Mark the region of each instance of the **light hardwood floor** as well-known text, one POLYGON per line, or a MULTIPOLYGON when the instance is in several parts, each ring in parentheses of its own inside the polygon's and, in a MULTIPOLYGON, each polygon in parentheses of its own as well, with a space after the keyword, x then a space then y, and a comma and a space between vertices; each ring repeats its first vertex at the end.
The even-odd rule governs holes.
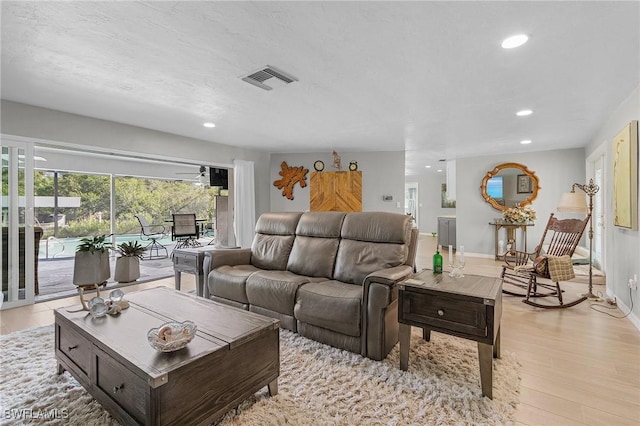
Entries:
MULTIPOLYGON (((640 333, 629 320, 613 318, 590 309, 589 301, 565 310, 541 310, 521 303, 520 298, 505 296, 503 302, 501 350, 515 353, 521 365, 521 380, 520 403, 517 408, 516 419, 517 425, 640 425, 640 333)), ((77 297, 73 297, 0 312, 0 333, 5 334, 19 330, 53 323, 53 309, 77 303, 77 297)), ((498 276, 501 270, 500 263, 485 259, 467 257, 465 273, 487 276, 498 276)), ((430 266, 435 244, 432 237, 421 237, 417 259, 419 268, 430 266)), ((157 281, 123 288, 125 292, 161 285, 173 287, 173 277, 157 281)), ((568 297, 586 291, 586 283, 563 283, 568 297)), ((191 274, 183 274, 182 290, 191 290, 196 287, 191 274)), ((594 291, 604 292, 604 286, 595 286, 594 291)), ((614 314, 623 315, 617 309, 614 314)))

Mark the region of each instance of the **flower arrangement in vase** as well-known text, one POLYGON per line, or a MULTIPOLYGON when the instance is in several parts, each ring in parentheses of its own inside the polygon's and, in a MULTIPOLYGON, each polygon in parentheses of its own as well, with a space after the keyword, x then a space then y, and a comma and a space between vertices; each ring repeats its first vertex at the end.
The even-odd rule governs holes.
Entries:
POLYGON ((505 222, 514 223, 528 223, 533 222, 536 218, 536 213, 534 209, 529 206, 523 207, 518 204, 514 206, 503 211, 503 217, 505 222))

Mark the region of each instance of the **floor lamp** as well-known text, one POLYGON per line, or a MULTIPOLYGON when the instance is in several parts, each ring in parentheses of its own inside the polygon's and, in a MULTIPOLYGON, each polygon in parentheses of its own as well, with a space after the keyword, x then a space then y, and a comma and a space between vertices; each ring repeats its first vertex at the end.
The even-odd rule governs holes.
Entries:
POLYGON ((589 223, 589 282, 588 293, 580 295, 591 299, 598 299, 598 296, 594 295, 592 291, 593 287, 592 247, 593 241, 593 197, 599 190, 599 186, 595 184, 591 178, 588 184, 584 184, 573 183, 571 192, 562 194, 560 202, 557 208, 558 212, 589 214, 590 218, 589 223), (587 207, 585 196, 575 192, 576 187, 582 190, 589 198, 589 202, 587 207))

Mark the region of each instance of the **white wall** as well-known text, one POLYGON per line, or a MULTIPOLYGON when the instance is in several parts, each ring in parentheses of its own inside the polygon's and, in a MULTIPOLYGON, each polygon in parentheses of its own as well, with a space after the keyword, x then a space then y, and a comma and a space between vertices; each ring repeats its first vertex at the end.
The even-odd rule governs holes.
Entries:
POLYGON ((480 186, 485 174, 500 163, 515 162, 523 164, 536 173, 540 180, 540 190, 533 206, 538 215, 536 226, 527 228, 527 248, 531 251, 540 240, 542 231, 550 213, 554 212, 562 192, 569 191, 573 182, 584 182, 584 151, 580 149, 572 149, 520 154, 494 155, 483 157, 457 159, 456 209, 444 209, 440 207, 440 186, 445 180, 445 176, 429 170, 417 176, 406 176, 407 182, 419 182, 420 222, 420 232, 437 232, 437 216, 455 215, 457 228, 457 244, 465 245, 465 250, 473 255, 494 256, 494 227, 488 224, 494 219, 501 217, 501 212, 492 208, 481 196, 480 186))
POLYGON ((406 182, 418 182, 418 220, 419 228, 421 233, 428 233, 437 232, 437 216, 456 215, 456 208, 441 208, 441 185, 446 182, 446 176, 445 172, 438 173, 437 171, 425 170, 421 175, 406 175, 406 182))
MULTIPOLYGON (((404 213, 404 151, 393 151, 391 152, 370 152, 340 153, 342 165, 342 170, 348 170, 349 161, 358 161, 358 170, 362 172, 362 185, 363 211, 380 211, 404 213), (393 201, 383 201, 382 195, 389 195, 393 196, 393 201), (399 201, 401 207, 396 207, 399 201)), ((313 165, 316 160, 322 160, 325 164, 325 171, 332 171, 333 158, 330 152, 320 153, 278 154, 271 154, 269 181, 270 206, 272 211, 308 211, 310 202, 309 189, 310 172, 314 171, 313 165), (273 182, 278 179, 282 161, 286 161, 289 166, 303 166, 309 170, 307 177, 307 186, 303 188, 296 184, 293 191, 294 200, 290 200, 283 196, 281 191, 273 186, 273 182)))
MULTIPOLYGON (((625 314, 632 303, 627 284, 630 277, 636 274, 640 277, 640 231, 614 227, 612 214, 613 208, 612 188, 613 182, 612 140, 631 120, 640 120, 640 87, 637 87, 612 113, 608 120, 599 130, 587 148, 586 152, 588 156, 600 149, 604 143, 605 165, 605 178, 606 188, 603 188, 605 196, 605 249, 606 253, 605 268, 607 275, 607 292, 616 297, 623 307, 625 314)), ((636 326, 640 330, 640 291, 636 290, 632 292, 633 298, 633 313, 630 317, 636 326)), ((640 201, 637 209, 640 211, 640 201)))
POLYGON ((147 129, 63 112, 9 101, 1 100, 1 134, 19 136, 37 140, 43 143, 57 143, 90 149, 106 150, 117 153, 132 154, 141 154, 156 158, 178 158, 198 164, 202 163, 225 166, 232 166, 234 158, 255 161, 256 217, 261 213, 269 210, 268 184, 269 164, 269 154, 147 129))
MULTIPOLYGON (((457 159, 457 206, 456 210, 457 224, 457 245, 465 244, 465 250, 470 253, 493 256, 495 248, 495 227, 488 224, 494 219, 501 217, 501 212, 493 208, 482 199, 480 187, 484 176, 498 164, 510 162, 521 163, 536 174, 539 179, 539 192, 532 204, 537 213, 537 219, 534 226, 527 229, 527 249, 532 251, 540 240, 550 213, 554 212, 559 218, 564 217, 555 211, 562 193, 570 191, 573 182, 583 183, 585 174, 585 160, 584 149, 575 149, 534 152, 520 154, 498 155, 457 159)), ((523 248, 518 241, 518 250, 523 248)))

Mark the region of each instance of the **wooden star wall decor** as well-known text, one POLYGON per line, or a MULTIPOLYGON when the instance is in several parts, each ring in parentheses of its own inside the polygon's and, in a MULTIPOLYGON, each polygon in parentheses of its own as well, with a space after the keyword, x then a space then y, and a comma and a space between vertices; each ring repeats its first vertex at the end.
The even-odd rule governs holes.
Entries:
POLYGON ((282 178, 273 182, 273 185, 279 189, 282 189, 282 195, 291 200, 294 200, 293 192, 293 188, 296 183, 299 183, 300 187, 303 188, 307 186, 306 180, 309 170, 302 166, 294 167, 289 167, 285 160, 281 164, 281 170, 279 174, 282 178))

